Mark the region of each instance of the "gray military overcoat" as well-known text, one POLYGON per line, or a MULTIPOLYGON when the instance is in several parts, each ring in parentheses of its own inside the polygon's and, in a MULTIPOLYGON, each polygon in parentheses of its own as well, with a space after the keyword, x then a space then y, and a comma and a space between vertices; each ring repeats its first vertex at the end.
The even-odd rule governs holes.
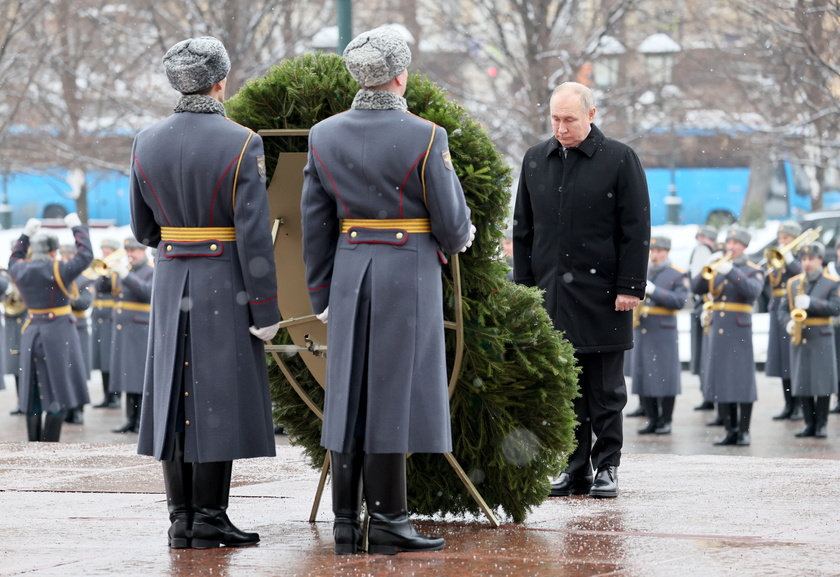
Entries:
POLYGON ((648 310, 654 306, 653 313, 642 316, 634 334, 634 348, 630 350, 632 357, 632 392, 641 396, 655 397, 674 396, 681 394, 680 365, 676 314, 662 314, 666 311, 655 312, 657 307, 675 313, 684 307, 689 291, 688 278, 685 272, 672 266, 657 269, 649 271, 648 282, 655 286, 654 292, 646 298, 643 304, 648 310))
POLYGON ((768 306, 769 320, 768 348, 765 366, 765 375, 779 377, 785 379, 790 378, 791 353, 789 338, 781 319, 780 309, 787 283, 791 277, 798 275, 801 271, 801 264, 797 258, 786 264, 785 269, 780 271, 770 270, 766 276, 766 281, 773 294, 768 306))
MULTIPOLYGON (((21 372, 19 400, 21 410, 26 412, 32 408, 32 386, 39 386, 42 412, 57 412, 89 403, 86 372, 74 316, 68 310, 64 315, 52 312, 34 313, 30 310, 29 321, 21 337, 21 372)), ((26 261, 30 237, 22 235, 12 250, 9 271, 29 309, 45 310, 70 306, 70 288, 73 280, 87 268, 93 257, 87 225, 73 228, 77 254, 65 264, 48 260, 26 261)))
MULTIPOLYGON (((728 310, 713 310, 711 314, 711 324, 709 328, 708 340, 704 341, 701 374, 704 399, 719 403, 749 403, 757 400, 754 355, 752 341, 752 312, 728 310)), ((743 257, 735 261, 732 270, 726 275, 718 275, 710 282, 697 275, 692 280, 692 290, 699 294, 712 292, 715 303, 738 305, 750 309, 763 289, 763 270, 743 257)))
POLYGON ((144 377, 149 336, 150 311, 146 310, 136 310, 132 305, 138 305, 148 309, 151 297, 154 269, 144 260, 133 265, 126 278, 116 280, 114 288, 114 307, 112 311, 112 335, 110 367, 111 377, 109 387, 111 391, 138 394, 143 393, 144 377))
MULTIPOLYGON (((808 326, 806 323, 802 330, 802 343, 796 347, 791 344, 791 388, 793 396, 827 396, 838 392, 838 381, 836 355, 834 339, 835 327, 830 324, 808 326)), ((806 283, 804 293, 811 297, 809 306, 806 310, 807 319, 827 319, 840 313, 840 279, 825 272, 813 281, 806 283)), ((794 307, 794 296, 797 294, 804 275, 799 275, 788 281, 787 296, 782 301, 778 316, 780 322, 784 327, 790 319, 790 312, 794 307)))
POLYGON ((116 282, 113 273, 95 280, 94 284, 96 292, 95 298, 91 309, 91 335, 92 351, 91 360, 93 369, 98 369, 106 373, 110 371, 110 358, 112 339, 112 320, 113 298, 111 291, 112 283, 116 282))
POLYGON ((329 304, 327 378, 322 445, 330 450, 344 451, 353 434, 363 377, 367 379, 367 415, 364 451, 370 453, 449 452, 452 448, 444 340, 441 270, 445 259, 440 249, 451 254, 467 244, 470 228, 470 213, 449 156, 446 130, 400 109, 353 109, 314 125, 309 135, 309 153, 302 198, 302 210, 307 281, 314 312, 321 313, 329 304), (398 221, 381 230, 361 225, 340 233, 340 219, 430 219, 431 232, 408 232, 398 221))
POLYGON ((139 453, 170 460, 176 425, 185 427, 185 461, 207 462, 276 455, 268 378, 263 342, 249 333, 249 326, 266 327, 279 322, 276 280, 266 189, 262 139, 252 131, 215 113, 178 112, 138 134, 134 142, 130 189, 132 212, 131 227, 138 241, 157 248, 150 339, 138 449, 139 453), (219 240, 220 231, 194 231, 194 241, 162 240, 162 227, 234 230, 236 240, 219 240), (186 418, 178 420, 179 400, 183 404, 186 418))

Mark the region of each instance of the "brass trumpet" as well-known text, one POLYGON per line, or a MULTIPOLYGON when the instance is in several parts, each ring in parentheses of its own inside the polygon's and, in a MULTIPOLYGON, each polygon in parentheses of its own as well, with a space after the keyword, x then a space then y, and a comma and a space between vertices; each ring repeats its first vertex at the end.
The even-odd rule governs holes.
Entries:
MULTIPOLYGON (((791 338, 791 344, 794 346, 798 346, 802 343, 804 323, 808 315, 806 310, 799 308, 794 308, 791 312, 790 316, 794 323, 791 338)), ((797 295, 803 295, 805 290, 805 277, 804 273, 799 280, 799 284, 797 288, 797 295)))
POLYGON ((99 276, 108 276, 111 272, 111 268, 115 262, 127 258, 126 252, 124 248, 120 248, 102 259, 93 259, 89 267, 93 272, 99 276))
POLYGON ((802 245, 812 243, 818 239, 823 228, 819 226, 816 228, 807 230, 783 247, 769 247, 764 250, 764 259, 769 266, 776 270, 783 270, 787 267, 783 256, 788 253, 797 251, 802 245))
POLYGON ((728 253, 722 257, 714 262, 708 265, 704 266, 701 272, 702 278, 708 281, 713 279, 716 276, 718 267, 725 262, 732 260, 732 255, 728 253))

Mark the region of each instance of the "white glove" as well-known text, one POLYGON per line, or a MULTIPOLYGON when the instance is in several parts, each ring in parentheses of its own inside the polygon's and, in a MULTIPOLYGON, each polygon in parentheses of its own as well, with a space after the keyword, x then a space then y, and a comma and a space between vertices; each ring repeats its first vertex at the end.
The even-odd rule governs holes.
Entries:
POLYGON ((700 318, 701 326, 707 326, 709 323, 711 319, 711 312, 708 310, 703 309, 700 314, 700 318))
POLYGON ((279 322, 268 327, 258 328, 254 326, 249 327, 249 332, 258 338, 263 341, 268 341, 272 340, 278 331, 280 326, 279 322))
POLYGON ((41 221, 36 218, 30 218, 26 223, 23 229, 23 234, 31 238, 34 235, 40 230, 41 226, 41 221))
POLYGON ((786 264, 788 264, 792 263, 794 259, 794 254, 793 256, 792 251, 788 251, 784 253, 783 252, 783 257, 786 264))
POLYGON ((793 334, 794 322, 793 320, 789 320, 786 325, 785 329, 788 335, 792 335, 793 334))
POLYGON ((476 229, 475 225, 471 223, 470 226, 470 235, 469 239, 466 244, 459 252, 463 253, 471 246, 473 242, 475 237, 476 229))
POLYGON ((716 251, 710 255, 708 260, 706 264, 710 265, 719 260, 724 256, 724 253, 720 251, 716 251))
POLYGON ((809 308, 811 300, 811 296, 804 294, 800 295, 796 295, 794 298, 794 304, 795 308, 806 310, 809 308))
POLYGON ((70 229, 83 225, 78 214, 74 212, 69 214, 64 217, 64 221, 67 227, 72 228, 70 229))
POLYGON ((327 306, 322 313, 318 314, 315 315, 318 320, 325 324, 328 322, 328 315, 329 307, 327 306))
POLYGON ((726 261, 722 262, 718 265, 717 269, 718 275, 725 276, 733 269, 733 265, 730 259, 726 261))
POLYGON ((125 279, 130 271, 130 265, 127 259, 121 259, 116 261, 110 265, 110 270, 115 273, 121 279, 125 279))
POLYGON ((656 287, 653 283, 649 282, 648 282, 645 288, 645 292, 646 296, 652 296, 656 289, 656 287))

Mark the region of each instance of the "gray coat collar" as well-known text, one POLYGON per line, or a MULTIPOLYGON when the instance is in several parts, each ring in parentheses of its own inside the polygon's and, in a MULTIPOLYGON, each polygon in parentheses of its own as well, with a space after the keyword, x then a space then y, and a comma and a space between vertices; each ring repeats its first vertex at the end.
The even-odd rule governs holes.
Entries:
POLYGON ((407 111, 408 107, 405 98, 395 93, 385 90, 379 90, 361 89, 357 93, 351 106, 352 109, 363 110, 398 110, 407 111))
POLYGON ((184 112, 219 114, 222 116, 226 116, 224 105, 215 99, 207 95, 199 94, 193 94, 189 95, 182 95, 173 111, 177 113, 184 112))

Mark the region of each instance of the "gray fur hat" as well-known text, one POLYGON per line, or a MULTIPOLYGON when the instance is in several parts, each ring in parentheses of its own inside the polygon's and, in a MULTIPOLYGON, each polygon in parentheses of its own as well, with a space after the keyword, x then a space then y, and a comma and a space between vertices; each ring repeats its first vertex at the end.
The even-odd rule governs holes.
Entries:
POLYGON ((137 241, 132 235, 124 240, 123 245, 125 249, 145 249, 146 246, 137 241))
POLYGON ((726 239, 727 241, 731 239, 735 240, 741 243, 746 246, 750 245, 751 236, 747 230, 737 225, 732 225, 727 231, 726 239))
POLYGON ((177 43, 167 51, 163 58, 163 63, 166 74, 172 87, 183 94, 192 94, 209 88, 227 76, 231 66, 229 57, 222 43, 213 37, 204 36, 185 40, 177 43))
POLYGON ((409 65, 411 61, 411 52, 404 38, 394 29, 387 27, 381 27, 359 34, 348 44, 343 53, 346 66, 352 77, 363 87, 372 87, 384 84, 401 74, 409 65))
POLYGON ((100 247, 103 248, 109 248, 113 250, 117 250, 122 246, 116 239, 106 238, 101 240, 100 247))
POLYGON ((798 252, 798 256, 801 257, 806 255, 815 256, 824 261, 825 255, 825 247, 822 243, 818 242, 812 242, 814 243, 807 244, 801 247, 798 252))
POLYGON ((695 236, 696 237, 703 237, 712 240, 713 242, 716 241, 718 232, 713 228, 705 225, 699 227, 695 236))
POLYGON ((76 245, 67 243, 69 244, 61 244, 59 249, 62 254, 71 254, 75 255, 78 251, 76 245))
POLYGON ((41 255, 58 250, 59 246, 58 238, 54 235, 47 233, 40 233, 33 236, 30 240, 30 249, 33 255, 41 255))
POLYGON ((671 250, 671 238, 664 236, 655 236, 650 238, 650 248, 656 248, 666 250, 671 250))
POLYGON ((787 234, 794 237, 798 237, 802 232, 802 228, 800 224, 796 222, 791 220, 787 220, 780 223, 778 233, 783 234, 787 234))

